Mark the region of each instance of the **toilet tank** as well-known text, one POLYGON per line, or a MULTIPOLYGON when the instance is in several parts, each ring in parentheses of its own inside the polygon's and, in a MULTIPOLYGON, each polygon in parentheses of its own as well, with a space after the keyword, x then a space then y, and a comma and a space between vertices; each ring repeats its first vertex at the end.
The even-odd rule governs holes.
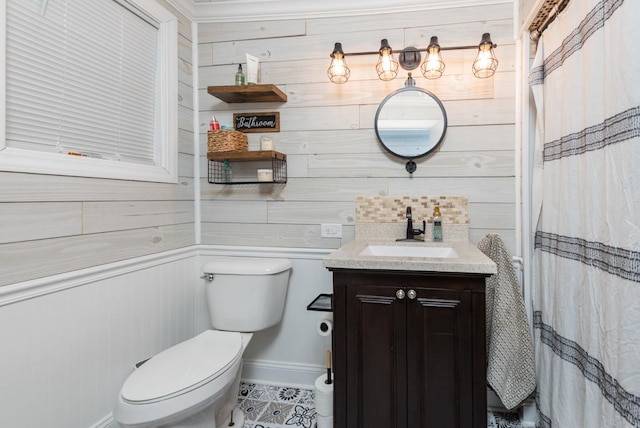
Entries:
POLYGON ((220 257, 204 265, 205 277, 212 275, 212 281, 207 280, 207 300, 211 322, 214 329, 230 331, 247 332, 253 332, 268 328, 280 322, 283 315, 287 292, 289 276, 292 265, 288 259, 275 258, 226 257, 220 257))

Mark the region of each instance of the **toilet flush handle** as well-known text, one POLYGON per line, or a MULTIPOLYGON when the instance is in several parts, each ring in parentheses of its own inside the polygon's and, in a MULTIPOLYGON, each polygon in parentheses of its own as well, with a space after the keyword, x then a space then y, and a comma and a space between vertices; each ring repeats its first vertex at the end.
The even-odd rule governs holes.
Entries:
POLYGON ((207 273, 199 278, 204 279, 205 279, 210 282, 213 281, 214 277, 215 276, 211 273, 207 273))

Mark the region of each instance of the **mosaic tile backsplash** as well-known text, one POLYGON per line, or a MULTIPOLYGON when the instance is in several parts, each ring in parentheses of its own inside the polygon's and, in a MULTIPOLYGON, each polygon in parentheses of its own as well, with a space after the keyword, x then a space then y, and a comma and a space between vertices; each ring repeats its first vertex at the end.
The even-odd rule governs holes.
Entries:
POLYGON ((469 225, 468 202, 466 196, 358 196, 356 200, 356 224, 361 223, 406 223, 406 207, 411 206, 414 220, 431 222, 434 207, 439 204, 441 213, 443 224, 456 225, 469 225))

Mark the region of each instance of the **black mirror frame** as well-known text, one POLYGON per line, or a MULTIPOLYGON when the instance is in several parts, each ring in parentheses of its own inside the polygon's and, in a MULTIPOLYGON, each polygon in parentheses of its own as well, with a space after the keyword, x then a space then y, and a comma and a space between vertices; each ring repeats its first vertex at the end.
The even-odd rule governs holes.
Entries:
POLYGON ((378 140, 385 150, 392 155, 404 159, 410 159, 406 166, 407 171, 411 173, 415 171, 416 168, 413 159, 417 159, 425 156, 436 150, 445 138, 448 125, 448 121, 446 111, 442 103, 439 98, 429 91, 415 86, 399 88, 385 97, 380 104, 376 112, 374 125, 375 127, 375 132, 378 140), (385 143, 381 137, 378 128, 378 120, 382 109, 386 103, 396 95, 407 91, 418 91, 424 93, 435 101, 439 107, 441 111, 443 119, 443 129, 442 134, 436 144, 435 144, 427 151, 418 155, 408 156, 399 154, 391 150, 385 143))

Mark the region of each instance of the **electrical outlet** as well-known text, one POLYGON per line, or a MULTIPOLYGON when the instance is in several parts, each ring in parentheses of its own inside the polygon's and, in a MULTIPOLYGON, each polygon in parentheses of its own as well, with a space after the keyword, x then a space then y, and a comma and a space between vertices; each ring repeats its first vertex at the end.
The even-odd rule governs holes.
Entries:
POLYGON ((321 224, 321 237, 326 238, 342 238, 342 224, 321 224))

